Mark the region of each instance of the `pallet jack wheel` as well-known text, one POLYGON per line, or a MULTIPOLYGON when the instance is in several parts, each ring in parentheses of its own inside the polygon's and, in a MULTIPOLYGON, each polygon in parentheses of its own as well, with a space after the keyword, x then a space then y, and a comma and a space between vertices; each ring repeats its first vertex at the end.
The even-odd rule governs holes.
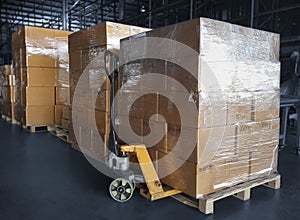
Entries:
POLYGON ((125 202, 129 200, 132 196, 134 191, 134 186, 129 180, 122 178, 118 178, 114 180, 111 183, 109 187, 109 191, 112 198, 117 201, 120 202, 125 202))

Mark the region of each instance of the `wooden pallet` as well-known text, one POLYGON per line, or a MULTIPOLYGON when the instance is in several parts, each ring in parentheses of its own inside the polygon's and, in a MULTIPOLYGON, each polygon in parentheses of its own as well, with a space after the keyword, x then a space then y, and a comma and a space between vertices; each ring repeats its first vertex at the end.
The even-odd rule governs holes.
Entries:
POLYGON ((26 125, 22 125, 23 128, 26 129, 32 133, 41 132, 45 132, 50 131, 52 130, 51 126, 47 125, 31 126, 26 125))
POLYGON ((50 128, 51 126, 51 130, 49 132, 60 139, 68 143, 70 143, 69 140, 69 132, 65 129, 63 128, 59 125, 51 125, 50 128))
POLYGON ((214 202, 230 196, 233 196, 241 200, 246 201, 250 199, 251 193, 251 189, 258 186, 265 186, 276 190, 280 188, 280 175, 278 174, 273 174, 268 177, 262 178, 260 178, 243 183, 220 191, 215 193, 210 194, 201 199, 197 200, 193 200, 181 194, 176 195, 171 197, 185 204, 198 209, 203 213, 206 214, 212 214, 214 211, 214 202))
POLYGON ((1 115, 1 118, 6 121, 12 124, 18 124, 18 122, 14 119, 11 118, 4 115, 1 115))

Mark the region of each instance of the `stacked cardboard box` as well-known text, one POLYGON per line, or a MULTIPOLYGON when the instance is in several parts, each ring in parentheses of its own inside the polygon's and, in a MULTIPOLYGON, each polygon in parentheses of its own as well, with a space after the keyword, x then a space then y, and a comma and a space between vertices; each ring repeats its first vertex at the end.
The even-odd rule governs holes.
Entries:
POLYGON ((1 114, 13 120, 14 120, 14 93, 15 79, 13 74, 12 73, 11 65, 5 65, 0 67, 1 82, 2 84, 1 88, 2 102, 2 112, 1 114))
MULTIPOLYGON (((69 36, 70 81, 71 111, 76 121, 70 120, 70 127, 69 138, 74 147, 79 144, 82 150, 86 153, 100 160, 103 160, 107 151, 105 147, 100 142, 100 136, 105 144, 108 140, 109 128, 109 83, 106 75, 104 57, 105 50, 110 50, 118 54, 120 43, 120 39, 149 30, 149 29, 109 22, 105 22, 96 26, 84 29, 74 33, 69 36), (103 85, 99 85, 104 76, 105 81, 103 85), (75 92, 79 95, 75 96, 77 101, 73 102, 75 92), (78 83, 80 79, 82 83, 78 83)), ((115 83, 117 88, 118 82, 115 83)))
POLYGON ((15 119, 26 126, 37 126, 57 123, 61 123, 62 110, 64 104, 69 104, 68 97, 68 87, 69 83, 68 78, 68 36, 71 32, 42 28, 25 26, 13 34, 12 42, 13 50, 13 63, 16 80, 15 93, 15 119))
POLYGON ((251 179, 267 176, 277 170, 277 150, 279 127, 279 80, 280 74, 279 51, 279 35, 203 18, 201 18, 147 32, 142 36, 134 36, 121 41, 122 60, 125 64, 122 69, 122 87, 119 92, 118 107, 118 115, 116 121, 116 130, 123 133, 123 137, 129 136, 124 133, 131 128, 138 135, 124 141, 131 143, 141 142, 147 145, 150 154, 156 165, 158 173, 163 182, 196 198, 251 179), (147 136, 157 131, 161 132, 162 139, 156 143, 152 143, 147 136), (174 44, 162 40, 152 41, 145 37, 154 37, 174 40, 180 43, 174 44), (151 73, 156 73, 161 76, 157 78, 150 77, 147 81, 139 80, 151 73), (137 59, 147 53, 152 54, 151 59, 137 59), (144 40, 144 47, 137 47, 138 43, 144 40), (178 100, 184 105, 174 105, 178 100), (153 59, 153 53, 160 59, 153 59), (186 45, 190 48, 185 48, 182 44, 186 45), (174 168, 179 164, 178 170, 174 168), (196 73, 193 77, 192 70, 196 73), (150 44, 156 41, 156 45, 150 44), (129 119, 129 124, 125 123, 129 119))
POLYGON ((64 129, 68 131, 69 131, 71 116, 71 111, 70 107, 66 106, 63 108, 62 119, 61 124, 64 129))

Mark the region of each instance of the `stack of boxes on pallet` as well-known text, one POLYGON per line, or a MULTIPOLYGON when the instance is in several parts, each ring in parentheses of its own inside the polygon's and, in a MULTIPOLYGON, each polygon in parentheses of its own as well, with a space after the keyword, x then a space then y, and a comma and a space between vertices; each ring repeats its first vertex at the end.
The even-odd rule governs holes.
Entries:
POLYGON ((0 77, 1 77, 0 81, 2 84, 1 90, 2 102, 2 110, 1 114, 6 117, 12 120, 13 122, 14 116, 14 91, 15 79, 13 74, 12 71, 11 65, 3 65, 5 66, 0 66, 0 77))
POLYGON ((69 93, 68 46, 68 36, 71 32, 57 30, 26 26, 13 34, 12 42, 13 50, 13 68, 16 79, 15 92, 15 119, 22 124, 26 126, 36 126, 47 125, 57 123, 61 124, 62 114, 64 105, 69 105, 69 93))
POLYGON ((103 140, 107 141, 109 132, 109 107, 108 103, 109 97, 109 85, 108 80, 101 86, 99 79, 106 78, 106 74, 104 60, 104 50, 111 50, 117 53, 120 47, 120 39, 149 30, 149 29, 109 22, 105 22, 96 26, 84 29, 69 35, 70 81, 70 93, 73 115, 77 116, 73 122, 71 119, 70 126, 69 139, 75 148, 80 144, 85 153, 98 159, 103 161, 106 150, 99 141, 99 133, 103 140), (73 101, 75 90, 79 95, 77 105, 73 101), (85 81, 83 86, 77 86, 80 78, 85 81), (73 130, 73 124, 79 125, 73 130), (96 127, 91 125, 96 121, 96 127), (91 94, 96 95, 93 98, 91 94), (90 92, 95 90, 96 93, 90 92), (77 134, 75 138, 75 131, 77 134))
POLYGON ((63 109, 62 116, 61 124, 62 128, 66 130, 67 131, 69 131, 71 116, 71 110, 69 106, 65 106, 63 109))
POLYGON ((145 37, 155 37, 175 40, 188 46, 199 54, 195 56, 188 57, 188 50, 177 50, 182 46, 156 45, 147 48, 149 41, 145 40, 145 49, 151 50, 156 49, 158 55, 163 54, 167 55, 166 60, 144 59, 128 62, 122 69, 122 87, 119 92, 118 115, 116 119, 116 132, 130 130, 126 123, 129 117, 129 123, 135 133, 141 136, 128 141, 132 143, 141 142, 147 144, 147 135, 158 128, 164 133, 161 141, 148 149, 159 175, 164 183, 196 198, 259 177, 267 176, 277 171, 277 149, 279 129, 279 80, 280 74, 279 51, 279 35, 203 18, 201 18, 147 32, 142 36, 134 36, 121 41, 122 60, 126 63, 131 58, 144 51, 137 51, 135 42, 140 41, 145 37), (144 87, 139 79, 150 73, 159 73, 162 77, 160 81, 156 80, 152 83, 153 89, 144 87), (172 100, 185 100, 187 108, 191 103, 196 106, 197 111, 186 112, 183 108, 184 118, 172 100), (173 58, 186 63, 185 68, 193 65, 196 69, 198 81, 185 69, 174 63, 168 62, 173 58), (187 155, 188 145, 192 142, 191 139, 195 139, 195 145, 192 150, 191 155, 187 155), (170 174, 177 164, 182 165, 174 173, 170 174), (153 114, 158 114, 164 117, 153 117, 149 120, 153 114), (133 105, 127 104, 136 99, 133 105), (142 95, 146 88, 148 94, 142 95), (129 116, 123 113, 129 111, 129 116), (183 87, 178 86, 179 82, 183 87))

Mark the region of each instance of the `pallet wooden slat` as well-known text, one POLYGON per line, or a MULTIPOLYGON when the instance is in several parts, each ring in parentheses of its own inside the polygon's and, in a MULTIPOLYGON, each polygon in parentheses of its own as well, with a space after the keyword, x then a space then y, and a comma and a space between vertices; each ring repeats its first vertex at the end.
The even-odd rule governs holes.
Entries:
POLYGON ((11 118, 4 115, 1 115, 1 118, 6 121, 12 124, 18 124, 18 122, 14 119, 11 118))
POLYGON ((51 131, 51 127, 48 125, 31 126, 27 125, 29 126, 25 125, 22 125, 23 128, 26 129, 32 133, 41 132, 51 131))
POLYGON ((236 186, 231 187, 209 195, 205 196, 197 201, 190 199, 183 195, 177 195, 173 196, 173 198, 185 204, 195 208, 198 208, 202 213, 207 214, 212 214, 214 211, 214 202, 230 196, 233 196, 243 201, 246 201, 250 199, 251 193, 251 189, 258 186, 265 186, 276 190, 280 188, 280 175, 278 174, 273 174, 268 177, 262 178, 260 178, 243 183, 236 186))
POLYGON ((63 128, 59 125, 51 125, 50 128, 51 126, 51 131, 49 131, 51 134, 68 143, 69 143, 69 132, 63 128))

